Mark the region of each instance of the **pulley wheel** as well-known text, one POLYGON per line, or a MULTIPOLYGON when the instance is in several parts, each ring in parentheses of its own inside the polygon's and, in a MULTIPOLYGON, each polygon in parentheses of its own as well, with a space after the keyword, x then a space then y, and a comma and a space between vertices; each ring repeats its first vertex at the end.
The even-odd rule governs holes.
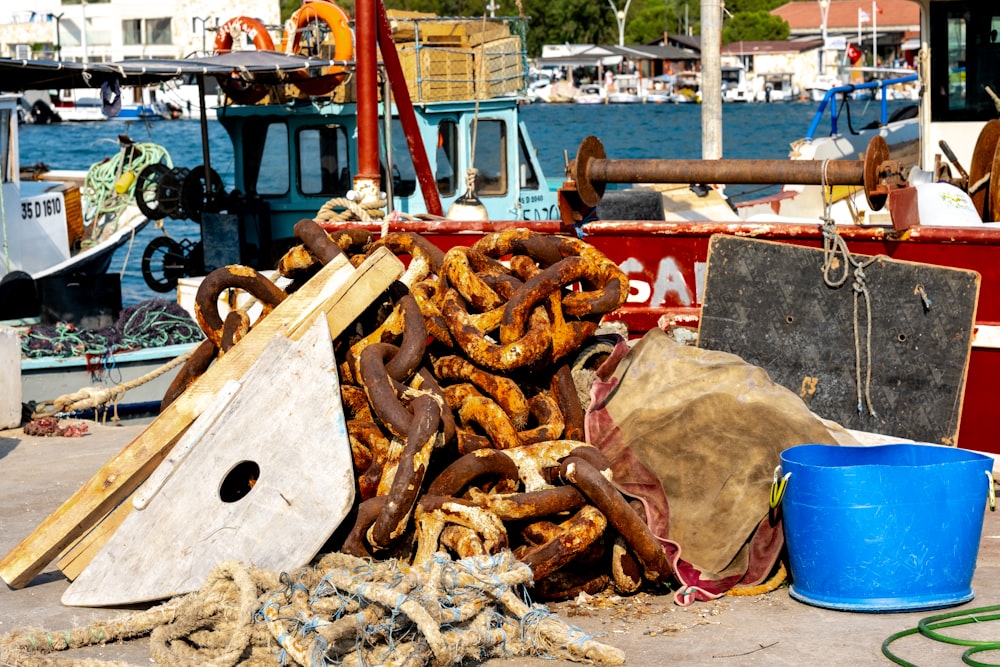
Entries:
POLYGON ((160 162, 148 166, 141 171, 137 179, 135 190, 135 198, 137 207, 149 220, 161 220, 167 216, 167 212, 159 205, 158 194, 159 184, 165 174, 169 172, 170 168, 160 162))
POLYGON ((882 163, 889 159, 889 151, 887 143, 883 137, 876 134, 869 143, 865 153, 863 169, 864 188, 868 205, 872 211, 877 211, 883 208, 888 197, 887 192, 875 192, 880 186, 880 170, 882 163))
POLYGON ((603 196, 606 183, 593 183, 590 177, 590 168, 593 160, 598 159, 602 160, 606 159, 606 153, 600 140, 594 136, 587 136, 581 143, 576 158, 570 166, 571 175, 576 185, 577 193, 584 204, 591 207, 597 206, 603 196))
MULTIPOLYGON (((967 186, 967 190, 983 178, 987 174, 992 172, 997 146, 1000 141, 1000 119, 993 119, 986 123, 978 136, 973 153, 969 171, 969 182, 967 186)), ((977 211, 983 220, 987 222, 988 214, 989 200, 987 196, 988 192, 984 186, 973 193, 969 193, 977 211)), ((990 188, 994 187, 991 180, 990 188)))
POLYGON ((182 219, 188 217, 183 205, 182 194, 182 185, 190 170, 183 167, 175 167, 161 177, 157 189, 158 206, 164 210, 165 216, 177 219, 182 219))
POLYGON ((188 216, 196 222, 201 222, 201 214, 212 207, 225 193, 221 177, 214 169, 209 170, 210 179, 206 179, 206 171, 203 164, 191 170, 183 180, 181 191, 182 205, 188 216))
POLYGON ((147 246, 143 254, 141 264, 141 270, 144 280, 149 288, 156 292, 165 293, 175 289, 179 279, 187 275, 187 258, 183 248, 180 243, 166 236, 160 236, 153 239, 147 246))

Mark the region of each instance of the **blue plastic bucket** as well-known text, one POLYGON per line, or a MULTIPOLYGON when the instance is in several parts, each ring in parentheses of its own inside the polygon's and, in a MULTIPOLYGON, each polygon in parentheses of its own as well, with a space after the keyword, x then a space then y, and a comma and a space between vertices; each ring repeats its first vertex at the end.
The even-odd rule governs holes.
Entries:
POLYGON ((790 448, 781 454, 781 473, 788 477, 781 504, 790 571, 792 597, 810 605, 841 610, 881 612, 933 609, 965 603, 974 597, 971 584, 977 558, 986 504, 992 485, 993 458, 965 450, 930 445, 896 444, 871 447, 845 447, 809 444, 790 448))

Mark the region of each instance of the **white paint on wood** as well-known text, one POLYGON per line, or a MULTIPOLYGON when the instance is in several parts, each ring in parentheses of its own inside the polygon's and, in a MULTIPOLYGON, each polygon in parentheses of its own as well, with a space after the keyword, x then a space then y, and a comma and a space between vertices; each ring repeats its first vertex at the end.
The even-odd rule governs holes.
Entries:
POLYGON ((278 571, 301 567, 311 560, 347 515, 354 499, 354 473, 330 335, 325 319, 320 316, 298 342, 280 335, 271 340, 241 380, 240 387, 226 409, 184 457, 142 511, 132 512, 96 557, 65 592, 61 602, 71 606, 121 605, 165 598, 198 590, 214 566, 233 559, 278 571), (228 476, 246 461, 259 466, 259 477, 243 498, 226 503, 219 492, 228 476))

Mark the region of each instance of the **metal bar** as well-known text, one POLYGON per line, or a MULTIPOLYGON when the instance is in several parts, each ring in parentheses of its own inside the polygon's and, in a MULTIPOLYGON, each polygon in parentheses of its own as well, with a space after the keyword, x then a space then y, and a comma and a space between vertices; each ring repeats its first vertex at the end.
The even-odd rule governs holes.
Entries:
POLYGON ((375 6, 376 0, 362 0, 356 3, 356 57, 358 152, 358 169, 355 179, 366 179, 378 183, 380 176, 379 169, 377 87, 377 16, 375 6))
POLYGON ((864 185, 864 161, 849 160, 809 161, 754 159, 688 160, 628 160, 590 159, 583 166, 585 178, 594 184, 623 183, 670 183, 755 184, 864 185))

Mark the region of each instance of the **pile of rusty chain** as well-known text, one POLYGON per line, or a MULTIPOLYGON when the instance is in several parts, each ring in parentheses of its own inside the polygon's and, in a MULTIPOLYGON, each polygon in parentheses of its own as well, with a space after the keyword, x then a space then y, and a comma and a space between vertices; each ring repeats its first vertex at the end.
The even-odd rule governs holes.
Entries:
MULTIPOLYGON (((415 233, 390 233, 376 240, 364 230, 328 234, 312 220, 302 220, 295 229, 301 243, 279 261, 278 273, 299 282, 343 251, 357 267, 372 250, 383 246, 409 261, 407 271, 385 297, 334 342, 360 501, 335 547, 354 556, 427 563, 440 550, 462 557, 497 553, 508 548, 533 571, 536 595, 542 599, 561 599, 602 590, 611 582, 620 593, 636 592, 645 581, 662 582, 671 575, 670 561, 638 512, 611 483, 609 465, 600 451, 584 442, 583 411, 571 370, 574 355, 595 332, 602 316, 622 305, 628 293, 628 279, 614 263, 584 241, 514 228, 483 236, 470 246, 455 246, 445 253, 415 233)), ((198 291, 196 314, 206 333, 205 359, 224 353, 249 327, 244 314, 218 314, 218 294, 231 287, 247 290, 262 300, 266 310, 281 301, 280 288, 246 267, 226 267, 210 274, 198 291)), ((202 370, 194 359, 180 375, 174 394, 202 370)))

